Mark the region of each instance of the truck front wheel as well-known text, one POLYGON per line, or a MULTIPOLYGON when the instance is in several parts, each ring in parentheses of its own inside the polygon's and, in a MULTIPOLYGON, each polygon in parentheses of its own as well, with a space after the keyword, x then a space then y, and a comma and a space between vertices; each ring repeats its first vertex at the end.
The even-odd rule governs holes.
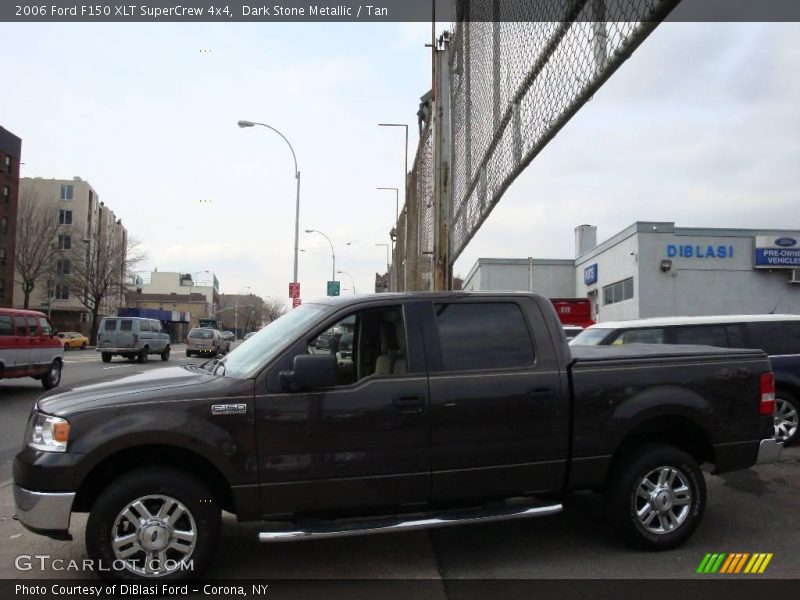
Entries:
POLYGON ((113 579, 186 579, 199 577, 210 563, 218 538, 220 526, 220 507, 206 486, 198 479, 180 470, 166 467, 157 467, 133 471, 112 482, 93 504, 86 527, 85 540, 87 552, 95 565, 102 566, 101 576, 113 579))
POLYGON ((607 506, 612 522, 628 544, 649 550, 667 550, 678 546, 690 537, 701 520, 706 505, 706 488, 703 473, 695 460, 687 452, 672 446, 657 444, 649 444, 637 447, 619 459, 613 468, 607 490, 607 506))

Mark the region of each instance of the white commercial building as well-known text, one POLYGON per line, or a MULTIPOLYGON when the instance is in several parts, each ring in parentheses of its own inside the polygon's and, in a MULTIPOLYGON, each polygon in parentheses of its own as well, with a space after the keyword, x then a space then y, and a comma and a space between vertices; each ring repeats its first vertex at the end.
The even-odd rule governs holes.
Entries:
POLYGON ((637 222, 600 244, 596 242, 596 227, 584 224, 575 229, 576 255, 575 259, 479 259, 464 281, 464 290, 533 290, 550 297, 590 298, 594 316, 597 321, 623 320, 662 316, 692 316, 733 314, 800 313, 800 230, 690 228, 677 227, 671 222, 637 222))

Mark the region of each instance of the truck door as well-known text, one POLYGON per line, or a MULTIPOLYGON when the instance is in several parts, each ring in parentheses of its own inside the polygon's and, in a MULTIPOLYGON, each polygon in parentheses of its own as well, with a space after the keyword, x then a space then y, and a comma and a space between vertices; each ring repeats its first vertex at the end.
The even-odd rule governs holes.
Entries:
POLYGON ((549 333, 538 306, 531 300, 505 297, 496 300, 482 299, 444 300, 430 305, 423 324, 430 375, 432 463, 432 501, 492 496, 500 497, 558 489, 563 485, 566 467, 568 432, 568 403, 549 333))
POLYGON ((263 515, 388 506, 406 506, 427 503, 430 495, 430 466, 428 388, 419 325, 414 306, 380 304, 332 316, 278 360, 274 373, 291 370, 295 355, 328 353, 337 357, 337 385, 329 388, 291 393, 281 389, 270 374, 267 395, 256 396, 258 463, 263 515))
POLYGON ((12 354, 12 367, 14 376, 20 376, 28 372, 29 367, 33 354, 32 341, 28 335, 26 317, 22 315, 15 314, 13 318, 14 326, 14 338, 13 343, 15 350, 12 354))
POLYGON ((132 350, 136 349, 136 345, 134 342, 134 323, 132 319, 119 319, 118 331, 116 333, 116 347, 119 348, 132 349, 132 350))

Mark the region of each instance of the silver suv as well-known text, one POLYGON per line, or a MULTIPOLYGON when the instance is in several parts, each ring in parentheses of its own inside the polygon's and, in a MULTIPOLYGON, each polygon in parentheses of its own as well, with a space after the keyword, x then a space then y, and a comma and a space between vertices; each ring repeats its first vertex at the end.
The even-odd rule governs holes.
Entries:
POLYGON ((97 351, 101 353, 102 362, 110 362, 114 355, 119 355, 143 363, 147 361, 149 355, 154 354, 160 356, 162 361, 168 361, 170 354, 170 336, 163 329, 159 320, 136 317, 107 317, 101 321, 98 333, 97 351))

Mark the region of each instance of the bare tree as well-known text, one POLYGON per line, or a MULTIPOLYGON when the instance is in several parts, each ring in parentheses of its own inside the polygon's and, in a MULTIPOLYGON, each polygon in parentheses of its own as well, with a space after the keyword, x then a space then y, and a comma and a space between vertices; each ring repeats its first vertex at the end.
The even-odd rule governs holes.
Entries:
POLYGON ((286 305, 281 301, 274 298, 268 298, 263 305, 263 319, 266 324, 268 324, 283 315, 287 310, 286 305))
POLYGON ((23 189, 19 199, 17 218, 17 230, 14 256, 16 271, 15 280, 22 287, 24 308, 28 309, 31 294, 37 283, 48 276, 59 251, 56 244, 56 238, 59 226, 58 215, 55 208, 42 202, 37 193, 29 189, 23 189))
POLYGON ((124 294, 124 283, 132 277, 136 268, 145 258, 140 249, 140 242, 132 238, 123 239, 114 235, 101 234, 93 247, 82 244, 74 246, 70 255, 70 274, 63 276, 62 281, 92 315, 90 335, 91 344, 96 344, 97 332, 99 325, 99 314, 105 300, 115 296, 122 298, 124 294))

